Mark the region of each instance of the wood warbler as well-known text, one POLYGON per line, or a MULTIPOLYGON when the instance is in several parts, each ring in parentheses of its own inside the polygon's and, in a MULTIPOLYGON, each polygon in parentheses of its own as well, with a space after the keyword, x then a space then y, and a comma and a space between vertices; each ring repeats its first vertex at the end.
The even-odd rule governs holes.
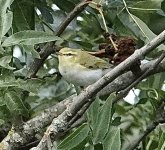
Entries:
POLYGON ((112 65, 111 65, 106 61, 100 58, 94 56, 90 54, 86 51, 82 51, 81 49, 63 48, 59 51, 58 55, 59 61, 59 71, 64 78, 69 82, 75 85, 82 86, 86 87, 87 86, 94 83, 95 82, 99 79, 105 74, 109 71, 112 70, 112 65))

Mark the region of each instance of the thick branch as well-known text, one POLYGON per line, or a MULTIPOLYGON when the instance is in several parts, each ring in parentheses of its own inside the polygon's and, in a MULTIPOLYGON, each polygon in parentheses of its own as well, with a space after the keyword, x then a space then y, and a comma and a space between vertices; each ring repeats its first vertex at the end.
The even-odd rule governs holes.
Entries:
MULTIPOLYGON (((45 110, 43 113, 30 120, 26 123, 24 125, 24 130, 22 131, 23 135, 25 132, 29 134, 28 135, 26 138, 26 136, 22 137, 20 135, 20 138, 25 138, 24 142, 22 144, 18 143, 15 141, 13 141, 11 142, 12 146, 11 150, 12 149, 14 149, 13 144, 17 143, 17 147, 20 147, 20 145, 24 145, 30 141, 34 138, 34 134, 45 127, 46 126, 51 122, 53 118, 52 118, 58 111, 59 113, 58 109, 62 109, 72 102, 72 98, 76 95, 73 95, 71 98, 67 99, 62 102, 59 104, 57 104, 57 105, 45 110), (57 106, 57 112, 55 112, 57 106), (64 106, 62 105, 64 104, 66 106, 64 106), (25 139, 28 138, 27 140, 25 139)), ((104 95, 109 94, 116 91, 120 91, 124 89, 137 79, 138 77, 133 75, 131 71, 126 73, 125 73, 119 77, 111 83, 99 93, 100 96, 104 95)), ((157 66, 156 70, 152 71, 149 75, 150 75, 164 71, 165 71, 165 61, 163 62, 157 66)), ((156 60, 154 60, 147 63, 148 64, 144 64, 141 66, 142 72, 142 74, 149 68, 155 64, 156 60)), ((78 113, 78 116, 80 116, 80 113, 78 113)), ((9 141, 11 141, 12 140, 10 138, 9 141)), ((73 118, 70 122, 72 122, 73 118)), ((12 138, 12 136, 9 137, 12 138)), ((5 139, 7 139, 6 137, 5 139)), ((14 134, 13 135, 14 137, 14 134)))
POLYGON ((51 123, 51 121, 65 110, 68 105, 72 102, 72 97, 74 96, 72 96, 63 101, 47 109, 38 116, 37 116, 25 123, 24 122, 23 129, 24 130, 19 131, 15 131, 13 128, 6 137, 0 144, 0 150, 1 148, 4 150, 15 150, 28 143, 34 138, 36 133, 40 130, 44 128, 51 123))

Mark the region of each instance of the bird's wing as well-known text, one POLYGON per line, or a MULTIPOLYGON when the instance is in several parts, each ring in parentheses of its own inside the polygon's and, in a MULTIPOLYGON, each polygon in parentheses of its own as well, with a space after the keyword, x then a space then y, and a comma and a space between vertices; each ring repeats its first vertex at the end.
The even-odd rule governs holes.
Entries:
POLYGON ((100 58, 94 56, 87 53, 83 53, 82 55, 81 53, 81 58, 79 58, 79 61, 81 65, 87 68, 92 69, 97 69, 102 68, 103 69, 110 68, 110 64, 106 61, 100 58))

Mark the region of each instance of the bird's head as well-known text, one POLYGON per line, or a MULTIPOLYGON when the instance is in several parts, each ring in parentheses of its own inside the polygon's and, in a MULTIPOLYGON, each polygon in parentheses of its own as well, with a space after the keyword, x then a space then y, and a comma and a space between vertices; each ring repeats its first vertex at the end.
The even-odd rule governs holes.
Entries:
POLYGON ((81 50, 68 48, 63 48, 59 51, 58 55, 59 59, 59 61, 66 62, 75 62, 77 58, 81 52, 81 50))

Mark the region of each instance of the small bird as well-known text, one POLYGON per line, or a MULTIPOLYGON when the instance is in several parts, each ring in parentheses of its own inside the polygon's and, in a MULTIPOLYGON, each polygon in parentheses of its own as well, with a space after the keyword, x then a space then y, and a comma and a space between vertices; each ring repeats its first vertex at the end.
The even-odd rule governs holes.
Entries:
POLYGON ((64 78, 69 82, 75 85, 80 86, 86 87, 87 86, 94 83, 98 80, 105 74, 109 71, 112 70, 112 65, 111 65, 106 61, 100 58, 94 56, 90 54, 86 51, 82 51, 81 49, 63 48, 59 51, 58 55, 59 61, 59 71, 64 78))

